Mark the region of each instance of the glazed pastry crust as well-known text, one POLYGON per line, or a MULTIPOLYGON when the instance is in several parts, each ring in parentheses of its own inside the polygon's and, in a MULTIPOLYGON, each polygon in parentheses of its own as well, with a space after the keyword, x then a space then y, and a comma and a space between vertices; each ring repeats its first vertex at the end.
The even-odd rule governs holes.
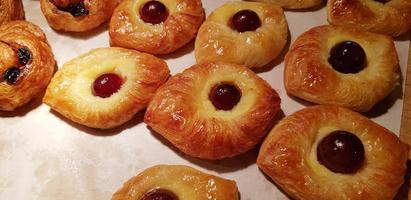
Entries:
POLYGON ((55 62, 54 57, 49 46, 45 35, 41 29, 32 23, 25 21, 11 21, 3 23, 0 27, 0 71, 1 75, 0 90, 0 110, 11 111, 27 103, 38 95, 45 89, 51 78, 55 68, 55 62), (29 50, 31 58, 27 64, 23 67, 19 78, 15 84, 9 84, 4 80, 3 75, 7 69, 13 66, 18 66, 17 50, 20 48, 25 48, 29 50))
MULTIPOLYGON (((52 1, 54 0, 40 0, 41 9, 50 27, 54 29, 59 31, 72 32, 84 32, 89 31, 96 28, 109 20, 115 8, 122 0, 84 0, 85 6, 89 12, 87 15, 76 17, 73 16, 68 12, 63 11, 57 8, 57 7, 52 1)), ((67 5, 71 2, 80 2, 77 0, 60 0, 57 2, 61 2, 61 5, 67 5)))
POLYGON ((287 42, 288 32, 288 26, 282 8, 272 4, 252 2, 231 2, 225 4, 213 12, 209 16, 200 28, 198 35, 195 42, 195 56, 198 63, 204 63, 212 61, 221 61, 234 63, 252 68, 257 67, 261 67, 267 64, 279 55, 287 42), (254 31, 240 32, 233 30, 228 24, 234 14, 244 9, 248 9, 257 13, 261 21, 261 26, 254 31))
POLYGON ((318 5, 322 3, 324 1, 322 0, 248 0, 251 1, 262 2, 271 3, 275 4, 284 8, 291 9, 295 9, 310 8, 318 5))
POLYGON ((359 114, 344 108, 329 106, 314 106, 299 111, 285 118, 278 123, 265 140, 260 150, 257 160, 257 165, 293 198, 306 200, 329 199, 341 200, 350 199, 372 199, 379 200, 392 199, 403 182, 406 169, 406 164, 409 150, 409 146, 399 140, 393 133, 359 114), (354 134, 364 143, 365 157, 364 165, 355 174, 346 174, 334 173, 317 161, 316 147, 319 142, 331 132, 337 130, 344 130, 354 134))
POLYGON ((150 190, 159 188, 166 189, 177 195, 178 199, 183 200, 207 200, 212 199, 235 200, 239 199, 238 190, 235 181, 230 180, 207 174, 190 167, 181 165, 158 165, 149 168, 126 182, 121 189, 120 189, 113 195, 112 200, 130 200, 141 199, 144 194, 150 190))
POLYGON ((22 2, 21 0, 0 0, 0 24, 2 24, 4 22, 14 20, 23 20, 25 17, 25 15, 22 2))
POLYGON ((407 32, 411 29, 411 0, 391 0, 385 4, 372 0, 329 0, 327 4, 327 9, 328 21, 332 24, 353 27, 374 32, 393 36, 395 37, 403 34, 407 32))
POLYGON ((299 36, 292 45, 285 58, 284 84, 288 93, 311 102, 319 104, 324 104, 335 105, 349 108, 353 110, 364 112, 369 110, 378 102, 390 93, 398 83, 399 74, 398 63, 398 59, 393 41, 390 37, 356 29, 325 25, 313 28, 299 36), (367 57, 367 67, 358 73, 354 74, 343 74, 333 69, 328 60, 330 49, 336 44, 346 40, 351 40, 361 45, 365 52, 367 57))
POLYGON ((114 48, 102 48, 93 50, 74 59, 64 64, 62 68, 56 73, 46 91, 43 101, 54 110, 71 120, 89 127, 104 129, 112 128, 120 125, 131 119, 138 111, 144 109, 158 87, 166 81, 169 75, 169 70, 165 62, 151 55, 127 49, 114 48), (114 73, 118 75, 123 79, 123 83, 120 89, 110 97, 104 98, 92 95, 92 85, 96 78, 101 75, 107 73, 114 73))
POLYGON ((179 149, 188 155, 205 159, 219 159, 236 156, 249 150, 263 139, 280 108, 280 98, 274 89, 266 82, 246 67, 233 64, 219 62, 217 63, 197 64, 170 78, 168 82, 162 86, 154 96, 147 109, 144 120, 150 127, 168 140, 179 149), (208 95, 213 86, 222 82, 234 83, 241 90, 242 96, 237 105, 230 111, 217 110, 209 99, 208 95))
POLYGON ((118 46, 126 48, 134 49, 152 54, 168 54, 178 49, 188 43, 195 37, 200 26, 204 19, 204 10, 200 0, 160 0, 168 9, 169 16, 164 22, 154 25, 149 23, 145 23, 140 17, 140 8, 149 0, 124 0, 115 10, 110 22, 109 33, 111 46, 118 46))

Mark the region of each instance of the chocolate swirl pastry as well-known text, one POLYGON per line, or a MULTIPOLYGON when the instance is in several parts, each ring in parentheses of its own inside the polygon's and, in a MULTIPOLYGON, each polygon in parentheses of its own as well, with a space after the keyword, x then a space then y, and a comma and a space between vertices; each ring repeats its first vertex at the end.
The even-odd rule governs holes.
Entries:
POLYGON ((153 129, 168 140, 183 152, 189 155, 205 159, 219 159, 236 156, 249 150, 262 140, 271 126, 280 108, 280 99, 276 91, 266 82, 249 69, 243 66, 228 63, 216 62, 218 63, 197 64, 172 77, 158 90, 147 108, 144 121, 153 129))
POLYGON ((46 91, 43 101, 53 109, 69 119, 80 124, 91 127, 105 129, 112 128, 120 125, 131 119, 138 111, 144 109, 156 90, 166 81, 169 76, 169 70, 166 63, 162 60, 151 55, 127 49, 111 47, 113 48, 102 48, 93 50, 74 59, 64 64, 62 68, 56 73, 46 91))
POLYGON ((357 29, 338 26, 326 25, 312 28, 298 37, 291 47, 285 58, 284 84, 288 93, 308 101, 319 104, 337 105, 358 111, 365 112, 369 110, 378 102, 390 93, 398 83, 399 76, 398 59, 394 43, 391 37, 357 29))
POLYGON ((288 194, 295 199, 315 200, 322 199, 333 199, 337 200, 354 199, 393 199, 404 180, 409 149, 408 145, 400 141, 398 137, 388 130, 359 114, 344 108, 332 106, 312 106, 299 111, 281 120, 265 139, 259 153, 257 160, 257 165, 288 194))
POLYGON ((25 21, 11 21, 3 23, 0 27, 0 108, 2 110, 11 111, 25 104, 35 97, 45 89, 51 78, 55 67, 55 61, 45 35, 41 29, 32 23, 25 21))
POLYGON ((180 165, 158 165, 149 168, 129 180, 113 195, 112 200, 208 200, 212 199, 231 200, 239 200, 239 195, 238 190, 235 182, 231 180, 226 179, 216 176, 204 173, 191 167, 180 165))
POLYGON ((115 8, 122 0, 40 0, 41 9, 49 25, 54 29, 59 31, 76 32, 85 32, 93 29, 108 21, 110 18, 115 8))
POLYGON ((25 15, 22 2, 21 0, 0 0, 0 25, 4 22, 8 21, 17 20, 23 20, 25 17, 25 15))
POLYGON ((215 61, 224 61, 246 66, 252 68, 261 67, 267 64, 279 55, 287 42, 288 30, 288 26, 282 8, 273 4, 250 2, 231 2, 225 4, 211 13, 204 23, 201 26, 195 42, 195 56, 198 63, 205 63, 215 61))
POLYGON ((327 4, 328 21, 332 24, 357 28, 383 34, 390 35, 395 37, 403 34, 407 32, 411 29, 411 0, 329 0, 327 4))
POLYGON ((109 34, 111 46, 116 46, 133 49, 153 54, 167 54, 175 51, 194 39, 200 26, 204 19, 204 10, 200 0, 160 0, 156 1, 150 0, 124 0, 115 10, 110 22, 109 34))

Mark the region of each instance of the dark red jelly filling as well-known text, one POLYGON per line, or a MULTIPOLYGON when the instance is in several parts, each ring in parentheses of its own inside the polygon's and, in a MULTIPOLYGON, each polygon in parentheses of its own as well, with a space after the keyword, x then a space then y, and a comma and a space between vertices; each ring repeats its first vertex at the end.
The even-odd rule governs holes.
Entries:
POLYGON ((94 82, 92 86, 92 90, 94 95, 97 96, 104 98, 109 97, 120 89, 123 83, 123 82, 122 78, 115 74, 109 73, 108 74, 104 74, 98 77, 94 82))
POLYGON ((235 106, 237 105, 241 98, 241 91, 235 85, 228 83, 221 83, 214 86, 213 87, 209 93, 209 99, 215 107, 216 109, 221 110, 230 110, 235 106))
POLYGON ((77 17, 90 14, 89 13, 89 11, 86 7, 84 3, 84 0, 79 0, 81 1, 76 1, 67 5, 61 5, 59 4, 55 1, 54 3, 57 7, 59 10, 66 12, 69 12, 72 16, 77 17))
POLYGON ((261 22, 259 17, 254 11, 250 10, 242 10, 238 12, 231 18, 231 25, 233 29, 239 32, 254 31, 261 26, 261 22))
POLYGON ((361 71, 366 65, 366 54, 362 47, 358 43, 351 41, 345 41, 335 45, 331 50, 328 61, 334 69, 342 73, 357 73, 361 71))
POLYGON ((143 21, 147 23, 156 24, 158 24, 165 21, 166 20, 168 16, 168 12, 166 6, 162 3, 158 1, 148 1, 148 2, 144 4, 140 11, 140 16, 143 21))
POLYGON ((170 191, 163 189, 155 189, 150 191, 145 194, 144 195, 140 200, 177 200, 179 199, 175 194, 170 191))
POLYGON ((17 54, 18 60, 20 65, 25 65, 30 61, 31 57, 30 51, 27 48, 23 47, 24 48, 20 48, 17 50, 17 54))
POLYGON ((360 139, 355 135, 351 133, 344 131, 334 131, 327 136, 318 144, 317 149, 317 158, 320 163, 325 166, 330 170, 337 173, 342 173, 347 174, 356 172, 362 165, 364 161, 365 157, 364 146, 360 139))
POLYGON ((18 67, 11 67, 9 68, 5 71, 3 75, 3 79, 9 84, 15 84, 20 76, 21 71, 20 70, 18 67))

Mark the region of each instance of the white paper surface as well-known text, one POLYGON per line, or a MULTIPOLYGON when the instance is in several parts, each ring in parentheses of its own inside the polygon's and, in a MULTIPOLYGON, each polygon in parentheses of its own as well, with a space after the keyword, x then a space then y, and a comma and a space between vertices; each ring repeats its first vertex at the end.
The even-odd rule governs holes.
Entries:
MULTIPOLYGON (((129 178, 139 173, 144 169, 156 164, 183 164, 191 166, 206 172, 222 176, 236 181, 240 191, 242 200, 253 199, 263 200, 288 199, 276 186, 260 172, 255 164, 258 148, 243 155, 230 159, 219 161, 204 161, 183 155, 166 141, 154 133, 150 132, 142 121, 143 114, 139 114, 131 121, 117 129, 106 131, 91 129, 74 123, 50 111, 49 107, 42 105, 40 100, 36 100, 16 113, 0 113, 0 199, 30 200, 39 199, 55 200, 64 199, 110 199, 112 194, 129 178)), ((48 26, 40 10, 39 1, 24 0, 26 19, 42 27, 46 34, 51 45, 59 67, 69 60, 94 48, 108 47, 108 34, 106 25, 91 33, 85 34, 77 34, 57 33, 48 26)), ((373 120, 394 132, 399 134, 402 105, 402 97, 403 87, 399 88, 368 115, 373 120)), ((305 102, 290 98, 286 93, 283 84, 283 57, 273 62, 273 68, 259 74, 277 90, 282 99, 281 107, 286 116, 310 104, 305 102)), ((325 7, 319 10, 309 11, 286 11, 292 42, 303 32, 314 26, 327 23, 326 18, 325 7)), ((163 57, 167 62, 173 74, 179 72, 195 63, 193 52, 193 42, 177 52, 163 57)), ((397 50, 399 55, 402 74, 405 79, 409 38, 401 38, 396 43, 397 50)), ((207 15, 226 1, 203 0, 207 15)))

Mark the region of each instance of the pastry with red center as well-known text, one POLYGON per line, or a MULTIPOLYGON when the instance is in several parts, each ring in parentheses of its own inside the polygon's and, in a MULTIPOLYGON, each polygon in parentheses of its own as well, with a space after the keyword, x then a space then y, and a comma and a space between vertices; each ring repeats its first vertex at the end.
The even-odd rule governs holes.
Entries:
POLYGON ((47 89, 43 101, 54 110, 73 121, 90 127, 104 129, 112 128, 120 125, 131 119, 135 114, 145 108, 157 89, 166 81, 169 76, 169 70, 165 62, 160 59, 148 54, 126 49, 125 48, 102 48, 93 50, 74 59, 64 64, 62 68, 56 73, 47 89))
POLYGON ((40 0, 41 9, 50 27, 54 29, 59 31, 72 32, 84 32, 92 30, 96 28, 109 20, 115 8, 122 0, 40 0))
POLYGON ((158 165, 149 168, 129 180, 112 196, 112 200, 208 200, 212 199, 231 200, 239 200, 239 193, 235 181, 208 174, 187 166, 179 165, 158 165))
POLYGON ((168 54, 182 47, 195 38, 197 31, 204 19, 204 10, 200 0, 124 0, 115 10, 110 22, 109 33, 111 46, 116 46, 133 49, 153 54, 168 54))
POLYGON ((278 56, 286 45, 288 34, 288 26, 282 8, 273 4, 253 2, 229 2, 218 8, 210 14, 201 26, 195 42, 195 56, 198 63, 204 63, 216 61, 220 61, 229 62, 253 68, 262 67, 270 62, 278 56))
POLYGON ((293 199, 304 199, 308 200, 327 199, 343 200, 350 199, 393 199, 404 180, 409 149, 408 145, 400 141, 398 137, 393 133, 363 116, 345 108, 330 106, 312 106, 304 109, 282 119, 269 134, 262 145, 257 160, 257 165, 265 173, 293 199))
POLYGON ((11 21, 9 22, 4 22, 0 27, 0 110, 12 111, 19 107, 24 105, 42 93, 46 88, 53 74, 55 67, 55 62, 53 54, 49 45, 45 34, 38 26, 26 21, 11 21))
POLYGON ((150 127, 168 140, 183 152, 191 156, 206 159, 219 159, 236 156, 249 150, 261 141, 271 127, 280 108, 280 99, 276 91, 266 82, 246 67, 234 64, 220 62, 197 64, 170 78, 155 94, 147 109, 144 120, 150 127))

